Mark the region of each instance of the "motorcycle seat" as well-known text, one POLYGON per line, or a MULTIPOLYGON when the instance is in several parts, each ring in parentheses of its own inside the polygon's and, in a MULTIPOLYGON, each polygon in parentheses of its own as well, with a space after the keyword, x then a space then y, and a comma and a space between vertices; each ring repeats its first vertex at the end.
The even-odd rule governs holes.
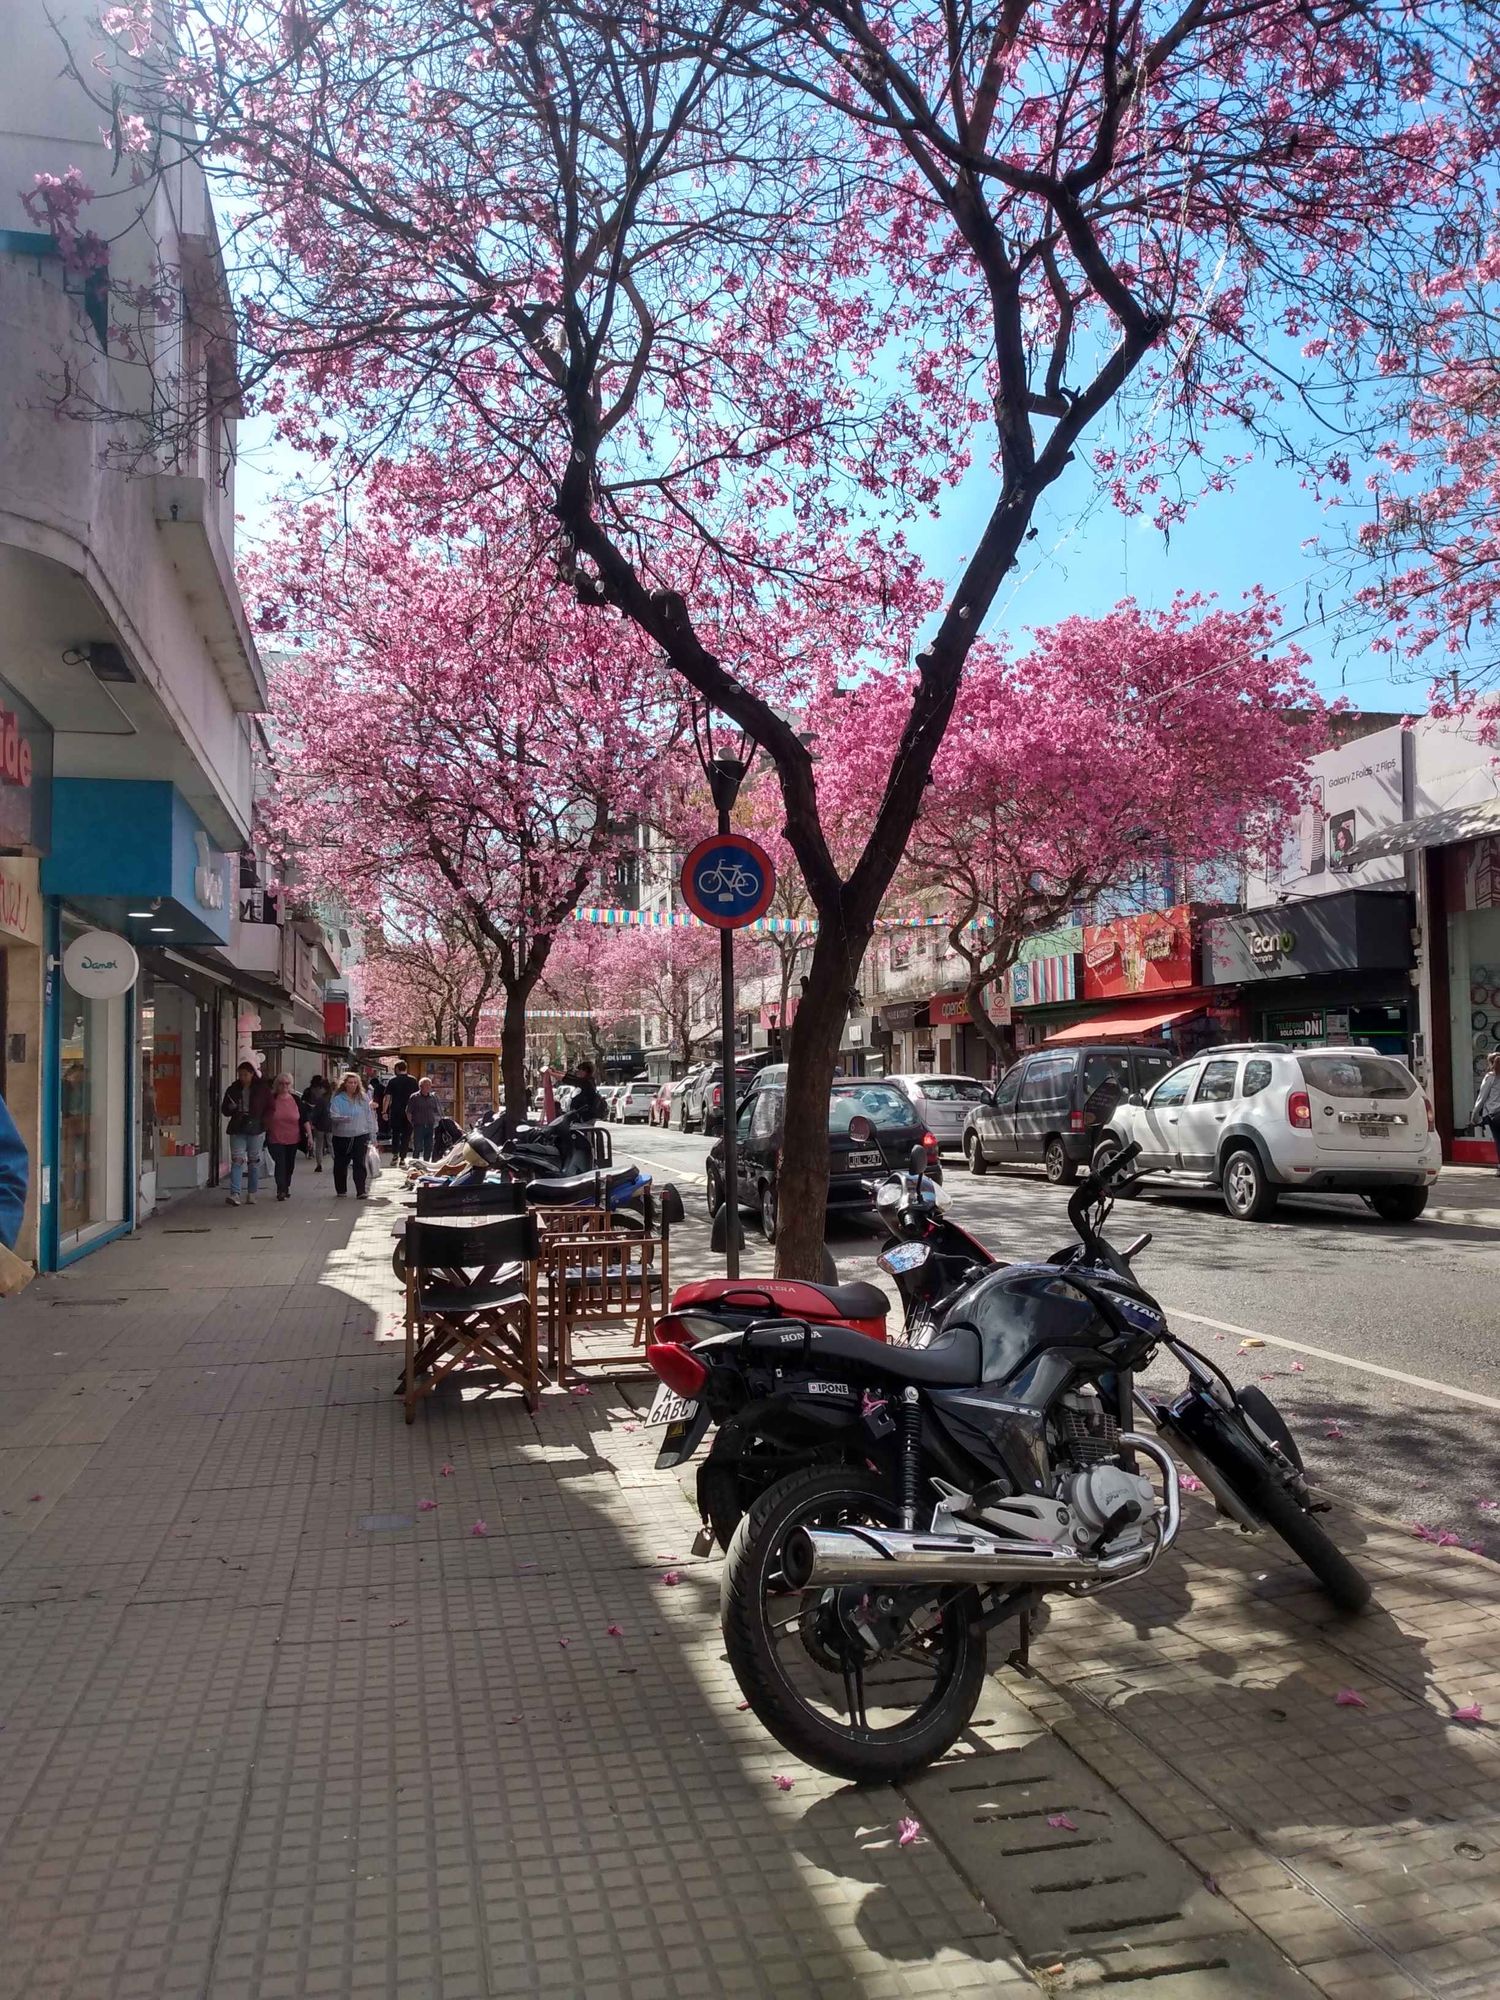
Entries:
POLYGON ((673 1297, 672 1310, 687 1310, 694 1306, 718 1306, 757 1317, 774 1312, 814 1321, 841 1320, 884 1323, 890 1310, 890 1301, 880 1287, 864 1282, 826 1284, 803 1280, 717 1279, 696 1280, 678 1288, 673 1297))
POLYGON ((529 1206, 584 1206, 593 1204, 599 1192, 599 1177, 591 1171, 567 1176, 533 1179, 527 1186, 526 1193, 529 1206))
POLYGON ((930 1346, 916 1348, 873 1341, 853 1328, 814 1325, 805 1331, 784 1323, 763 1323, 747 1332, 746 1345, 755 1352, 783 1352, 790 1358, 804 1353, 809 1361, 849 1365, 863 1373, 874 1373, 897 1381, 937 1387, 977 1385, 981 1379, 982 1356, 978 1336, 967 1327, 938 1335, 930 1346))

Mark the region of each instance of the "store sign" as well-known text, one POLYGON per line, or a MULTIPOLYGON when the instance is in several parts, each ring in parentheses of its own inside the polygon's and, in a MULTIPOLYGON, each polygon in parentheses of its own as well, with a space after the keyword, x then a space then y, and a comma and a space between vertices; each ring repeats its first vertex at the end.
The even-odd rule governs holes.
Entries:
POLYGON ((1041 1006, 1070 1003, 1078 999, 1080 988, 1079 969, 1080 953, 1074 949, 1063 952, 1024 958, 1010 968, 1009 982, 1011 1007, 1041 1006))
POLYGON ((63 972, 69 986, 83 997, 95 999, 113 998, 128 992, 134 985, 139 972, 139 960, 134 948, 125 938, 103 931, 89 931, 74 939, 63 955, 63 972))
POLYGON ((1195 985, 1192 906, 1180 905, 1175 908, 1118 918, 1108 925, 1085 927, 1083 949, 1084 973, 1083 998, 1089 999, 1172 991, 1195 985))
POLYGON ((41 716, 0 681, 0 846, 40 853, 46 850, 50 837, 52 748, 52 732, 41 716))
POLYGON ((1404 893, 1365 890, 1309 899, 1273 919, 1263 912, 1212 918, 1204 926, 1204 977, 1209 984, 1228 985, 1339 972, 1393 970, 1411 966, 1411 902, 1404 893))
POLYGON ((38 866, 35 860, 0 855, 0 932, 34 946, 41 946, 41 903, 38 884, 38 866))
POLYGON ((197 857, 197 865, 194 871, 194 891, 196 899, 202 908, 215 911, 223 908, 225 899, 224 882, 224 857, 221 853, 216 860, 208 835, 200 829, 194 835, 197 857))

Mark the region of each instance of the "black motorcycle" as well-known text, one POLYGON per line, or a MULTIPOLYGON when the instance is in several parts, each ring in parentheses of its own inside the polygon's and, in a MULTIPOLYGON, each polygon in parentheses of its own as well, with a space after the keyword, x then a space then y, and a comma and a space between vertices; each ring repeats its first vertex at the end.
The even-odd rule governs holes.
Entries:
MULTIPOLYGON (((1227 1513, 1247 1527, 1270 1526, 1286 1540, 1342 1609, 1362 1607, 1369 1585, 1318 1526, 1294 1441, 1268 1397, 1235 1389, 1208 1359, 1177 1339, 1129 1266, 1148 1238, 1119 1253, 1101 1235, 1111 1193, 1135 1155, 1129 1148, 1078 1184, 1068 1208, 1078 1241, 1044 1262, 985 1266, 942 1302, 925 1345, 891 1345, 850 1330, 779 1318, 699 1337, 683 1318, 661 1322, 648 1357, 675 1405, 658 1464, 683 1462, 715 1421, 782 1455, 785 1470, 755 1498, 732 1535, 724 1570, 720 1613, 728 1658, 749 1704, 778 1741, 813 1765, 857 1782, 898 1781, 942 1755, 970 1720, 986 1670, 989 1632, 1011 1625, 1021 1660, 1047 1591, 1089 1595, 1144 1574, 1175 1538, 1180 1520, 1175 1454, 1193 1467, 1227 1513), (1183 1364, 1188 1386, 1172 1399, 1141 1392, 1134 1377, 1163 1350, 1183 1364), (1138 1411, 1159 1435, 1135 1429, 1138 1411)), ((898 1176, 904 1230, 915 1243, 929 1196, 919 1175, 898 1176)))

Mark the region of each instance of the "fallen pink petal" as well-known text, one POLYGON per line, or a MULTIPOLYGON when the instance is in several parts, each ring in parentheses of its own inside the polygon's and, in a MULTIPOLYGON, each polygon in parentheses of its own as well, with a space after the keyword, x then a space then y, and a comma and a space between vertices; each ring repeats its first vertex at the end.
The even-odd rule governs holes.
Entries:
POLYGON ((446 1478, 454 1476, 455 1468, 451 1463, 445 1463, 440 1469, 440 1476, 446 1478))
POLYGON ((476 1537, 486 1537, 490 1532, 486 1523, 481 1519, 477 1519, 471 1526, 470 1535, 476 1537))
POLYGON ((1301 1373, 1306 1372, 1305 1364, 1300 1361, 1293 1361, 1290 1365, 1290 1372, 1295 1373, 1301 1373))
POLYGON ((640 1427, 634 1423, 627 1423, 622 1428, 625 1433, 633 1433, 640 1427))
POLYGON ((1449 1720, 1466 1723, 1480 1723, 1483 1719, 1483 1707, 1477 1703, 1472 1703, 1453 1709, 1449 1720))
POLYGON ((1478 1499, 1477 1506, 1482 1511, 1495 1511, 1500 1503, 1491 1498, 1478 1499))
POLYGON ((575 1396, 582 1397, 591 1395, 591 1389, 588 1385, 582 1384, 575 1384, 570 1387, 569 1393, 575 1396))
POLYGON ((1343 1439, 1347 1434, 1339 1423, 1335 1422, 1327 1425, 1323 1434, 1326 1439, 1343 1439))
POLYGON ((666 1586, 674 1586, 680 1583, 681 1579, 680 1571, 668 1570, 662 1574, 660 1581, 666 1586))
POLYGON ((772 1780, 779 1791, 788 1792, 793 1788, 794 1779, 777 1773, 772 1780))
POLYGON ((1335 1704, 1341 1707, 1359 1708, 1364 1710, 1368 1705, 1364 1697, 1354 1689, 1342 1689, 1337 1692, 1334 1698, 1335 1704))
POLYGON ((917 1842, 922 1837, 922 1826, 916 1818, 902 1818, 898 1826, 898 1846, 905 1847, 917 1842))
POLYGON ((1202 1490, 1203 1482, 1190 1472, 1179 1475, 1179 1483, 1181 1490, 1188 1492, 1197 1492, 1202 1490))
POLYGON ((1047 1823, 1051 1828, 1069 1831, 1078 1831, 1077 1822, 1066 1812, 1047 1814, 1047 1823))
POLYGON ((425 1498, 418 1501, 418 1511, 423 1512, 431 1511, 435 1510, 438 1504, 435 1499, 425 1498))
POLYGON ((571 1641, 567 1638, 560 1638, 558 1643, 561 1648, 566 1649, 570 1646, 571 1641))
POLYGON ((34 1503, 39 1502, 45 1497, 41 1492, 31 1494, 28 1498, 29 1502, 34 1503))
POLYGON ((1449 1531, 1443 1531, 1436 1537, 1437 1545, 1441 1547, 1457 1547, 1461 1545, 1461 1539, 1456 1533, 1449 1531))
POLYGON ((1412 1531, 1415 1538, 1428 1543, 1435 1543, 1439 1540, 1438 1532, 1421 1523, 1414 1523, 1412 1531))
POLYGON ((624 1635, 624 1629, 618 1624, 611 1623, 607 1628, 607 1635, 616 1638, 622 1638, 624 1635))

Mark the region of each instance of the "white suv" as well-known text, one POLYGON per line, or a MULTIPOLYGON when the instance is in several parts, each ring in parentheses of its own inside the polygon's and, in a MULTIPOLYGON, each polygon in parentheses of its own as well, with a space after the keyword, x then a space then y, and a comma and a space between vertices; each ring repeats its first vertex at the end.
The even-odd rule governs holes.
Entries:
POLYGON ((1095 1162, 1134 1141, 1141 1145, 1137 1174, 1221 1189, 1226 1211, 1237 1220, 1260 1220, 1269 1216, 1282 1192, 1357 1192, 1386 1221, 1412 1221, 1421 1215, 1442 1159, 1431 1105, 1403 1062, 1364 1047, 1289 1050, 1272 1044, 1212 1049, 1176 1066, 1143 1097, 1135 1092, 1117 1106, 1099 1142, 1095 1162))

